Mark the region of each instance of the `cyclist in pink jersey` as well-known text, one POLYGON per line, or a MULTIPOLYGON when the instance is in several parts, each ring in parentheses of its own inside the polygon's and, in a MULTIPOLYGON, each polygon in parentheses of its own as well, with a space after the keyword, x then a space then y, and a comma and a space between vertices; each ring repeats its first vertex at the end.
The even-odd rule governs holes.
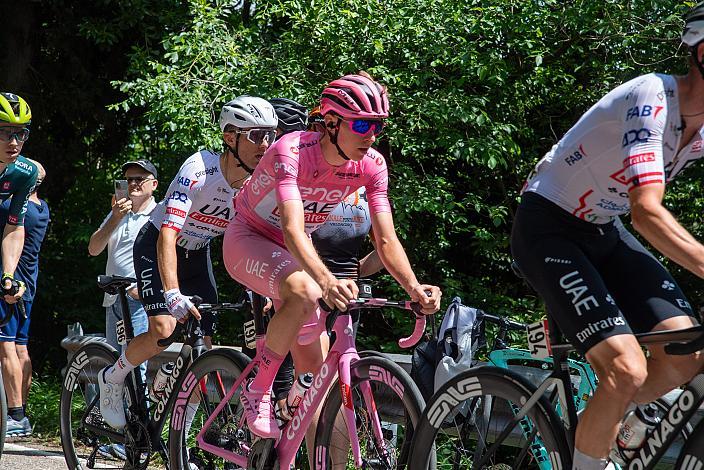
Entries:
POLYGON ((335 279, 316 253, 309 236, 344 198, 362 185, 366 188, 378 252, 385 266, 413 300, 421 303, 424 313, 431 314, 439 309, 441 293, 439 287, 419 283, 396 235, 387 194, 387 168, 383 156, 370 147, 384 128, 384 119, 388 117, 388 100, 385 89, 365 73, 343 77, 330 83, 322 93, 321 110, 324 117, 325 132, 294 132, 279 139, 265 154, 248 183, 236 198, 236 216, 226 231, 224 242, 224 260, 229 273, 238 282, 261 294, 275 299, 276 314, 269 325, 259 372, 241 396, 250 430, 263 437, 276 438, 279 433, 271 404, 271 386, 278 367, 288 351, 292 353, 297 373, 315 371, 322 363, 328 348, 327 337, 306 335, 305 326, 316 324, 318 320, 317 300, 322 297, 329 306, 345 310, 349 301, 357 297, 358 289, 353 279, 335 279))

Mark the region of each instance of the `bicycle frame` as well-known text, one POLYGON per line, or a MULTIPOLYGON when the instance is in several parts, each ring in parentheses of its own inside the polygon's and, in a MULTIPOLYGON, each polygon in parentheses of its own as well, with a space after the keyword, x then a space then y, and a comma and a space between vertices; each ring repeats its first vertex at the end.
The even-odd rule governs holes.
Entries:
MULTIPOLYGON (((579 411, 584 408, 588 400, 596 389, 597 383, 597 378, 589 364, 571 359, 567 359, 567 364, 572 376, 575 372, 579 378, 579 382, 576 388, 573 382, 573 393, 576 407, 579 411)), ((553 361, 551 357, 543 359, 538 359, 532 356, 528 350, 508 348, 510 349, 495 350, 490 352, 489 357, 489 362, 493 365, 506 369, 510 369, 510 363, 516 361, 533 363, 536 365, 528 365, 527 367, 538 369, 540 364, 544 364, 553 366, 553 361)), ((558 406, 558 414, 562 414, 558 406)))
MULTIPOLYGON (((362 464, 361 450, 356 430, 356 422, 351 391, 352 387, 351 364, 360 358, 355 345, 352 321, 350 310, 354 308, 378 307, 389 306, 411 310, 415 310, 415 305, 407 301, 399 302, 370 298, 356 300, 357 306, 350 305, 348 311, 331 313, 332 317, 321 318, 318 325, 318 334, 322 334, 327 329, 336 333, 336 339, 324 362, 315 374, 312 386, 308 389, 292 419, 284 426, 280 440, 276 444, 276 450, 281 469, 289 469, 294 463, 296 454, 305 436, 305 431, 309 428, 316 410, 320 408, 335 378, 339 376, 345 418, 355 465, 358 469, 362 464)), ((259 364, 264 344, 263 330, 258 325, 257 353, 254 359, 243 371, 230 390, 206 421, 196 438, 197 447, 244 468, 247 468, 248 457, 205 442, 205 435, 215 419, 224 408, 230 405, 230 400, 249 375, 252 369, 259 364)), ((383 432, 369 384, 363 382, 360 387, 367 409, 372 411, 372 429, 379 448, 384 449, 383 432)), ((419 340, 425 328, 425 316, 416 314, 416 325, 412 335, 398 341, 402 347, 412 346, 419 340)), ((175 404, 177 408, 182 407, 188 399, 188 388, 184 386, 175 404)), ((388 383, 392 380, 381 375, 381 379, 403 396, 404 391, 399 383, 388 383)), ((196 379, 193 373, 189 372, 184 379, 184 383, 192 383, 196 379)), ((316 462, 323 461, 327 456, 319 453, 315 458, 316 462)))
MULTIPOLYGON (((354 460, 359 468, 362 463, 361 452, 355 426, 355 413, 352 406, 350 366, 352 362, 359 359, 353 336, 351 315, 342 314, 334 322, 333 331, 337 333, 336 340, 323 364, 316 373, 312 385, 305 394, 301 403, 293 417, 283 428, 281 437, 276 446, 281 468, 289 468, 293 465, 296 454, 305 436, 305 432, 311 424, 315 412, 322 404, 335 378, 339 375, 346 419, 354 460)), ((204 439, 206 433, 215 418, 230 400, 254 367, 259 363, 263 342, 260 337, 255 359, 247 366, 226 396, 210 416, 196 438, 198 446, 204 450, 246 468, 249 458, 208 443, 204 439)), ((376 407, 369 389, 363 386, 362 391, 368 409, 375 411, 376 407)), ((383 443, 381 424, 375 414, 374 433, 379 442, 383 443)), ((186 401, 189 397, 179 395, 178 407, 186 401)), ((190 372, 186 377, 185 382, 196 380, 190 372)), ((325 455, 316 456, 316 460, 321 460, 325 455)))
MULTIPOLYGON (((161 440, 161 433, 169 414, 168 411, 172 409, 177 397, 173 390, 179 390, 182 386, 184 373, 189 367, 193 360, 205 352, 206 348, 203 339, 199 337, 192 345, 184 343, 175 362, 173 371, 167 380, 163 395, 156 403, 154 413, 150 416, 146 403, 147 398, 145 394, 147 386, 144 382, 139 368, 134 369, 129 375, 125 383, 127 391, 126 395, 128 407, 132 412, 145 426, 151 442, 159 446, 153 449, 165 454, 169 453, 161 440)), ((127 303, 126 285, 119 285, 117 289, 121 302, 121 307, 123 319, 124 335, 127 344, 134 338, 130 312, 127 303)), ((116 442, 125 443, 125 434, 112 430, 104 429, 85 422, 85 415, 82 425, 96 434, 105 436, 116 442)), ((89 410, 98 405, 99 396, 96 396, 86 410, 86 416, 89 410)), ((122 336, 118 326, 118 337, 122 336)), ((205 385, 201 384, 201 388, 203 391, 205 385)))

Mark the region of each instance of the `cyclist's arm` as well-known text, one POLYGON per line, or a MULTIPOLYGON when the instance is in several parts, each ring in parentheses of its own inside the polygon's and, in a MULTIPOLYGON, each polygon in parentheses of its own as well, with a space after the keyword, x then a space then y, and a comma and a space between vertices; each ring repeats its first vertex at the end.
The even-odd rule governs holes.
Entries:
POLYGON ((660 183, 654 183, 632 189, 629 194, 632 222, 635 229, 654 247, 664 255, 686 269, 700 277, 704 278, 704 246, 695 239, 675 218, 662 204, 665 189, 665 185, 660 183))
POLYGON ((305 232, 304 213, 303 205, 301 200, 291 199, 279 203, 279 209, 281 213, 281 225, 285 244, 289 251, 296 259, 307 273, 324 289, 329 284, 336 281, 336 279, 323 263, 315 249, 310 238, 305 232))
POLYGON ((24 246, 25 231, 23 225, 13 225, 9 223, 5 225, 5 227, 1 244, 3 272, 14 275, 18 263, 24 246))
POLYGON ((377 251, 378 250, 374 250, 366 255, 360 262, 359 273, 360 277, 365 277, 370 276, 384 269, 384 265, 377 251))
POLYGON ((432 314, 439 310, 441 298, 441 290, 436 286, 419 283, 411 267, 407 256, 396 234, 391 212, 382 211, 380 212, 372 212, 372 225, 376 242, 376 249, 384 265, 389 272, 401 285, 408 294, 412 300, 421 304, 423 313, 432 314))
POLYGON ((177 270, 176 240, 179 233, 166 225, 161 227, 157 243, 157 254, 159 271, 162 282, 163 288, 165 292, 174 289, 179 289, 177 270))
POLYGON ((401 285, 406 292, 410 294, 419 284, 419 283, 411 267, 405 251, 397 237, 391 212, 373 212, 371 217, 373 230, 376 243, 376 249, 383 265, 389 272, 401 285))

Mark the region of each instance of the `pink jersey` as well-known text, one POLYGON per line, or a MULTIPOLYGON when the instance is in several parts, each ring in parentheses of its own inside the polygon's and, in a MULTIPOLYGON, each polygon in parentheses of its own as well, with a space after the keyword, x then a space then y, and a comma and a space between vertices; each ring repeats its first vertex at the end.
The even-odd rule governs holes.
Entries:
POLYGON ((387 196, 388 174, 385 160, 381 154, 371 148, 360 162, 348 161, 340 166, 332 166, 324 159, 319 142, 320 134, 316 132, 294 132, 284 136, 269 148, 258 164, 252 177, 235 198, 236 219, 253 228, 266 237, 284 245, 278 203, 289 200, 302 200, 305 216, 305 230, 308 235, 325 222, 328 216, 345 197, 361 187, 365 186, 371 213, 391 212, 387 196))

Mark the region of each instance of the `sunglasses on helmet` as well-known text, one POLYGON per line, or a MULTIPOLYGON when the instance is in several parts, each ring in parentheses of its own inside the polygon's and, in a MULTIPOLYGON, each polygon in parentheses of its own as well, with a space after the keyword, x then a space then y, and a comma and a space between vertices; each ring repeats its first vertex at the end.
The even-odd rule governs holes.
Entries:
POLYGON ((360 135, 366 136, 371 129, 375 136, 380 135, 383 131, 385 125, 384 121, 379 120, 361 119, 356 119, 352 120, 347 120, 350 130, 354 133, 360 135))
POLYGON ((29 137, 30 131, 27 127, 19 130, 8 128, 0 128, 0 140, 7 142, 9 142, 14 139, 15 139, 20 143, 27 141, 29 137))
POLYGON ((269 145, 274 142, 276 135, 276 130, 272 129, 249 129, 247 130, 238 130, 232 131, 237 133, 246 135, 247 139, 251 142, 256 145, 261 145, 265 139, 269 145))

